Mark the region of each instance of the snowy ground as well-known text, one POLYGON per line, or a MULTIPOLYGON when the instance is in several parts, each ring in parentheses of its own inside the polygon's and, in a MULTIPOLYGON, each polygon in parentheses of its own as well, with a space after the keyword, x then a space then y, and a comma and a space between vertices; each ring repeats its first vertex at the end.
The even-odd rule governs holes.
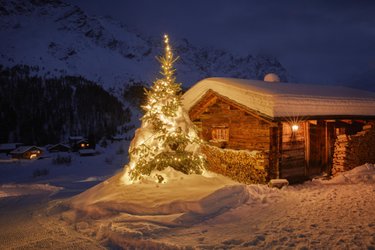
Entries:
MULTIPOLYGON (((43 165, 33 166, 39 161, 18 166, 18 171, 10 170, 10 163, 0 164, 0 189, 3 193, 0 203, 0 249, 46 248, 51 249, 94 249, 124 247, 164 249, 185 248, 220 249, 375 249, 375 165, 367 164, 329 180, 316 180, 303 184, 280 189, 272 189, 262 185, 252 185, 244 186, 244 191, 247 195, 247 199, 242 199, 234 206, 226 205, 226 209, 207 216, 195 217, 194 224, 184 223, 180 224, 166 223, 160 214, 148 215, 149 211, 136 215, 134 211, 125 211, 95 218, 88 217, 69 222, 69 211, 63 205, 76 193, 85 190, 117 172, 121 167, 122 161, 116 153, 119 144, 109 146, 108 153, 85 159, 74 156, 76 164, 81 160, 81 170, 77 171, 61 169, 57 166, 46 163, 42 166, 49 168, 49 177, 32 178, 32 169, 43 165), (113 162, 109 164, 108 155, 113 152, 113 162), (19 177, 4 176, 4 174, 13 174, 19 177)), ((214 207, 220 207, 220 195, 215 194, 204 203, 214 207)), ((199 201, 204 199, 200 181, 195 180, 190 190, 196 189, 202 195, 195 198, 199 201)), ((223 183, 217 186, 217 190, 238 184, 222 179, 223 183)), ((182 192, 176 186, 170 190, 172 194, 182 192)), ((159 193, 155 183, 154 188, 154 200, 159 193)), ((172 196, 164 193, 160 198, 172 196)), ((106 182, 113 184, 114 177, 106 182)), ((89 188, 81 197, 91 192, 89 188)), ((190 196, 194 197, 194 191, 191 191, 190 196)), ((69 168, 78 165, 73 163, 69 168)))
POLYGON ((78 153, 44 153, 40 160, 10 160, 8 155, 0 154, 0 197, 13 196, 18 196, 30 194, 40 194, 45 193, 54 194, 57 190, 59 196, 77 194, 94 185, 110 177, 122 169, 122 167, 127 161, 127 153, 129 141, 121 141, 109 144, 106 148, 97 147, 98 155, 90 156, 80 157, 78 153), (54 164, 53 161, 59 156, 72 158, 70 164, 54 164))

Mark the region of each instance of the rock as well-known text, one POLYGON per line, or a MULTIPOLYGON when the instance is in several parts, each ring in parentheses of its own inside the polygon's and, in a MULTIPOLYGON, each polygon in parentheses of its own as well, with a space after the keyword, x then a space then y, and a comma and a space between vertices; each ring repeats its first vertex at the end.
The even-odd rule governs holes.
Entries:
POLYGON ((281 188, 285 186, 288 186, 289 184, 288 180, 286 179, 271 179, 268 184, 269 187, 272 187, 281 188))

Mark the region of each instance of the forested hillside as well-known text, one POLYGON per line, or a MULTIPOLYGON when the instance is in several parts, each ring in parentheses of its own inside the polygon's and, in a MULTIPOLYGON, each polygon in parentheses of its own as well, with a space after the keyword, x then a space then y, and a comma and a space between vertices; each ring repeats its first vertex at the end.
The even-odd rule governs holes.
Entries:
POLYGON ((103 137, 115 134, 121 130, 126 130, 125 123, 130 121, 131 113, 128 108, 124 109, 118 99, 106 91, 100 86, 93 82, 80 77, 76 77, 68 76, 56 78, 46 79, 29 75, 30 67, 26 66, 18 66, 11 68, 6 68, 0 67, 0 143, 5 142, 19 141, 25 143, 33 143, 41 145, 51 143, 55 143, 63 140, 70 135, 83 135, 98 140, 103 137))

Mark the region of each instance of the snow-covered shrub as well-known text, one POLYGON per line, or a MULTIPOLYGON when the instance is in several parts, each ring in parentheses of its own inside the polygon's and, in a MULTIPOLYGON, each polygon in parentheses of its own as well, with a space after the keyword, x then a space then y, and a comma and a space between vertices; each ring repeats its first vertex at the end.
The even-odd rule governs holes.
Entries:
POLYGON ((113 161, 113 157, 112 156, 110 157, 106 157, 105 159, 105 163, 109 165, 112 165, 113 161))
POLYGON ((66 165, 70 165, 72 160, 70 155, 58 155, 52 159, 52 163, 56 165, 62 165, 62 164, 66 165))
POLYGON ((37 169, 33 171, 33 178, 35 178, 41 176, 45 176, 49 174, 49 170, 45 168, 43 169, 37 169))
POLYGON ((242 183, 250 184, 255 183, 266 183, 266 179, 267 175, 265 163, 265 154, 260 151, 237 150, 227 149, 222 149, 217 147, 206 145, 202 145, 202 151, 206 156, 208 164, 207 169, 213 172, 215 172, 231 178, 242 183))
POLYGON ((103 139, 100 143, 100 147, 105 148, 108 146, 108 143, 106 139, 103 139))
POLYGON ((119 155, 123 155, 125 152, 124 148, 121 146, 117 149, 116 154, 119 155))

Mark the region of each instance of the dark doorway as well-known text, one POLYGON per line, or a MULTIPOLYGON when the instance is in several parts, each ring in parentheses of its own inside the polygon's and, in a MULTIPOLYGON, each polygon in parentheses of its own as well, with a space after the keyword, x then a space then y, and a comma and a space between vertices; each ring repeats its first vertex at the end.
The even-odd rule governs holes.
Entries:
POLYGON ((330 174, 333 158, 335 138, 335 125, 334 121, 328 120, 324 120, 313 123, 309 123, 309 144, 308 142, 309 149, 309 156, 307 174, 310 176, 319 175, 324 172, 330 174))
POLYGON ((326 167, 327 163, 326 150, 327 149, 326 144, 326 122, 322 121, 318 121, 315 124, 310 122, 309 127, 309 153, 310 151, 307 173, 309 176, 313 175, 317 175, 321 174, 326 167))

